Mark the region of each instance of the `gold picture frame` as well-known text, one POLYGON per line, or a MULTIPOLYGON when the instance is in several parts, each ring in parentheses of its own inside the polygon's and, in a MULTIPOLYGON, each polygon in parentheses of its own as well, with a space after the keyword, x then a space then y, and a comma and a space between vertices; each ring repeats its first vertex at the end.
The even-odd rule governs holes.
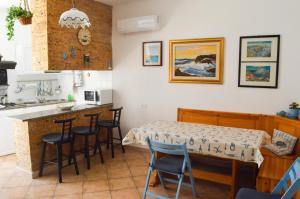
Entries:
POLYGON ((169 40, 169 83, 189 83, 212 84, 223 84, 224 53, 224 37, 218 38, 211 38, 195 39, 173 40, 169 40))

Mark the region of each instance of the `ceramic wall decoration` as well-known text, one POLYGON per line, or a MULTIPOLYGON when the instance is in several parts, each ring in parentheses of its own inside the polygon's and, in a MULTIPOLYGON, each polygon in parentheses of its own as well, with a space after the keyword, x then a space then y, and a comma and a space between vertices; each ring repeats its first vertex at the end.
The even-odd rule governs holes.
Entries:
POLYGON ((63 52, 63 59, 65 62, 68 58, 68 56, 66 52, 63 52))
POLYGON ((248 36, 240 37, 240 50, 239 73, 239 78, 238 87, 247 87, 270 88, 278 88, 278 77, 279 61, 280 39, 280 35, 266 35, 264 36, 248 36))
POLYGON ((75 51, 74 47, 70 47, 69 51, 70 49, 70 55, 73 59, 75 56, 75 51))
POLYGON ((210 38, 208 39, 199 39, 177 40, 171 40, 169 43, 169 82, 176 83, 198 83, 223 84, 223 73, 224 51, 224 38, 210 38))

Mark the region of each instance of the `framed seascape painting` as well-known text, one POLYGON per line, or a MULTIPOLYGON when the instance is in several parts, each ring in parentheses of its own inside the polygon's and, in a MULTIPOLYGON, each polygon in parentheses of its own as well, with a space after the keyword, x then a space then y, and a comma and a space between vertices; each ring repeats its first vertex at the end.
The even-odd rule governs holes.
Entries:
POLYGON ((154 41, 152 42, 143 42, 143 66, 162 66, 162 41, 154 41))
POLYGON ((208 39, 200 39, 178 40, 171 40, 169 43, 169 82, 176 83, 198 83, 223 84, 223 74, 224 52, 224 38, 210 38, 208 39))
POLYGON ((240 50, 239 73, 239 80, 238 87, 249 87, 272 88, 278 88, 278 76, 279 62, 280 40, 280 35, 266 35, 264 36, 246 36, 240 38, 240 50))

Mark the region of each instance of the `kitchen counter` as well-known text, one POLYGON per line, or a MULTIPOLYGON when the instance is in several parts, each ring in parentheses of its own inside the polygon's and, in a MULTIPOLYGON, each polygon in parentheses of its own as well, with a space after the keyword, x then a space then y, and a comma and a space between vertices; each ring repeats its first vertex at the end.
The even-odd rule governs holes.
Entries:
POLYGON ((111 107, 112 105, 113 104, 97 105, 88 105, 84 104, 86 105, 77 105, 72 108, 73 109, 67 110, 61 110, 59 107, 55 109, 43 111, 41 111, 29 113, 17 115, 9 116, 9 118, 24 121, 39 119, 56 116, 64 114, 73 113, 73 112, 82 111, 90 109, 98 108, 103 107, 111 107))
POLYGON ((6 107, 2 108, 0 105, 0 111, 4 111, 17 109, 26 108, 36 107, 43 106, 59 104, 71 103, 66 100, 62 99, 58 99, 60 100, 48 100, 44 102, 38 103, 40 102, 28 102, 16 103, 12 105, 12 103, 10 103, 6 105, 3 105, 6 107))
MULTIPOLYGON (((43 136, 52 133, 61 133, 61 125, 55 124, 53 120, 61 120, 71 118, 77 118, 72 122, 73 127, 80 126, 88 126, 90 123, 90 118, 84 115, 89 114, 100 113, 100 119, 107 120, 112 120, 112 113, 110 110, 113 106, 113 104, 108 104, 106 105, 77 105, 71 110, 63 111, 55 106, 52 109, 42 110, 42 107, 38 108, 37 111, 30 111, 23 114, 16 114, 8 116, 13 121, 15 141, 17 166, 23 170, 31 174, 33 179, 39 176, 38 175, 43 136)), ((56 155, 55 147, 47 147, 46 158, 49 161, 55 159, 56 155)), ((78 136, 75 141, 74 147, 76 151, 80 151, 84 143, 83 136, 78 136)), ((69 154, 69 145, 67 144, 62 146, 63 154, 69 154)), ((100 134, 100 139, 107 139, 103 137, 107 135, 105 129, 101 129, 100 134)), ((92 136, 90 140, 91 144, 95 142, 95 137, 92 136)), ((45 167, 46 170, 51 168, 49 164, 49 168, 45 167)))

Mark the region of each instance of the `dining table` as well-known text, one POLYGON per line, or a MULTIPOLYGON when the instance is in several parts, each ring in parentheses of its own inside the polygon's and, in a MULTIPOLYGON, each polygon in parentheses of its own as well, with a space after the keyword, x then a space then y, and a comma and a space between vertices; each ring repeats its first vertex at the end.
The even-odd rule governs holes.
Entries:
MULTIPOLYGON (((233 196, 237 189, 238 167, 239 162, 254 163, 259 168, 264 159, 260 149, 261 149, 263 145, 269 141, 271 137, 268 133, 262 130, 251 129, 231 127, 194 123, 171 121, 163 121, 155 121, 149 122, 139 127, 131 129, 124 138, 122 143, 125 145, 131 145, 144 148, 147 147, 146 137, 148 137, 153 140, 164 143, 171 144, 185 144, 190 154, 195 155, 196 154, 224 159, 232 161, 232 171, 230 177, 218 174, 215 176, 220 177, 220 181, 232 186, 233 196)), ((210 173, 206 173, 202 171, 193 168, 193 174, 195 178, 208 179, 214 177, 210 173)), ((153 183, 155 185, 158 181, 156 174, 153 183)))

